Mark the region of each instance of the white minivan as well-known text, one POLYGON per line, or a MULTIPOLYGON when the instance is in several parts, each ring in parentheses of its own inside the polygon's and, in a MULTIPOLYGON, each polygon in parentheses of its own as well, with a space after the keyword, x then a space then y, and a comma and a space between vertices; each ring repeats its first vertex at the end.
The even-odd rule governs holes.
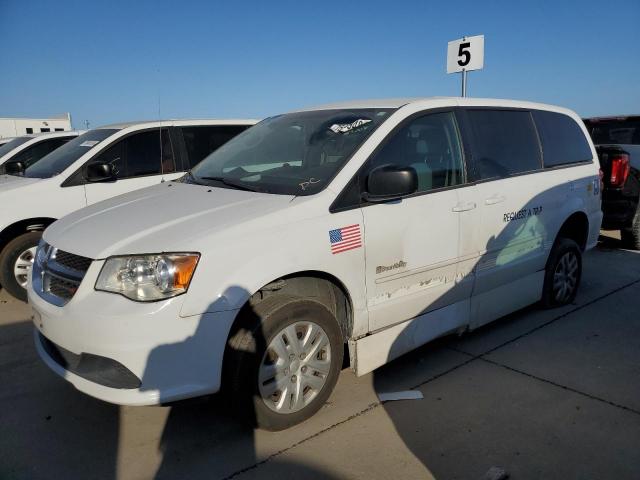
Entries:
POLYGON ((34 164, 42 158, 53 151, 84 132, 85 131, 62 131, 57 132, 25 135, 13 138, 0 146, 0 174, 4 174, 8 166, 13 168, 14 172, 18 173, 22 170, 34 164))
POLYGON ((437 337, 477 327, 537 301, 548 307, 573 301, 581 278, 582 253, 596 244, 601 221, 599 168, 594 148, 578 115, 560 107, 518 101, 446 98, 361 101, 319 107, 268 118, 216 150, 181 179, 144 189, 82 209, 47 227, 38 250, 28 291, 34 314, 36 348, 48 366, 86 394, 117 404, 150 405, 226 390, 237 406, 262 428, 278 430, 306 419, 324 404, 337 381, 347 344, 351 368, 360 376, 437 337))
MULTIPOLYGON (((17 171, 6 169, 11 175, 0 175, 0 281, 0 285, 17 298, 26 300, 27 276, 33 262, 35 250, 44 229, 57 219, 79 208, 134 190, 177 178, 221 145, 257 122, 253 120, 171 120, 139 122, 104 126, 87 132, 35 162, 22 162, 22 168, 17 171)), ((78 135, 72 131, 46 135, 78 135)))

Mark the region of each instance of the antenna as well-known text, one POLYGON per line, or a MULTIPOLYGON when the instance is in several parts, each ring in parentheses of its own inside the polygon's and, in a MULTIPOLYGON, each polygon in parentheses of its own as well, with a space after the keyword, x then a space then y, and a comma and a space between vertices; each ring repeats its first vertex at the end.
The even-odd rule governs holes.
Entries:
MULTIPOLYGON (((160 150, 160 168, 162 177, 161 182, 165 182, 164 175, 163 149, 162 134, 162 127, 161 110, 161 106, 160 89, 158 85, 158 93, 157 97, 158 107, 159 134, 160 150)), ((159 68, 157 71, 159 72, 159 68)))

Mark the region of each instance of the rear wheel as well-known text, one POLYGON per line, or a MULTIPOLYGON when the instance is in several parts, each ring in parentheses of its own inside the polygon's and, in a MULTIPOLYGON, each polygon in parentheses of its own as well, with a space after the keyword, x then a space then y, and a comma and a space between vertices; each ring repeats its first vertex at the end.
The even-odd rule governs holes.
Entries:
POLYGON ((0 283, 11 295, 20 300, 27 302, 27 294, 26 290, 28 275, 31 270, 33 263, 37 246, 42 236, 42 232, 31 232, 20 235, 14 239, 5 246, 0 257, 0 283))
POLYGON ((343 360, 343 341, 340 328, 333 314, 321 303, 287 295, 276 295, 265 300, 252 309, 245 308, 241 320, 242 326, 230 339, 225 360, 225 373, 234 407, 254 424, 268 430, 280 430, 288 428, 309 418, 323 406, 336 384, 343 360))
POLYGON ((543 290, 542 302, 545 306, 550 308, 565 305, 573 302, 577 293, 581 278, 582 268, 582 254, 579 246, 575 241, 567 238, 559 238, 554 245, 548 260, 545 273, 545 280, 543 290))

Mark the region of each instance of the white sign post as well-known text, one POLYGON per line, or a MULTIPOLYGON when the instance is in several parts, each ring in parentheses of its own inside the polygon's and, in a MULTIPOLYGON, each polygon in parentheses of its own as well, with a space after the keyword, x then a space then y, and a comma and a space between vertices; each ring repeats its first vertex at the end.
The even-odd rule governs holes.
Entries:
POLYGON ((447 59, 447 74, 462 72, 462 97, 466 97, 467 88, 466 87, 468 71, 482 69, 484 65, 484 35, 468 37, 448 42, 447 59))

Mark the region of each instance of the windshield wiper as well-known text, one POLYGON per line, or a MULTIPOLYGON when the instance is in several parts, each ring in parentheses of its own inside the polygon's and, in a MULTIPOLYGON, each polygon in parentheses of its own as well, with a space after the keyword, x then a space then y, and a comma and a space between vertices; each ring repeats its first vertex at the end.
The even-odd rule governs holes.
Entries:
POLYGON ((209 180, 218 181, 228 186, 235 188, 239 190, 243 190, 255 192, 258 192, 258 190, 245 184, 241 182, 237 182, 224 177, 218 176, 206 176, 202 177, 196 177, 203 180, 209 180))

